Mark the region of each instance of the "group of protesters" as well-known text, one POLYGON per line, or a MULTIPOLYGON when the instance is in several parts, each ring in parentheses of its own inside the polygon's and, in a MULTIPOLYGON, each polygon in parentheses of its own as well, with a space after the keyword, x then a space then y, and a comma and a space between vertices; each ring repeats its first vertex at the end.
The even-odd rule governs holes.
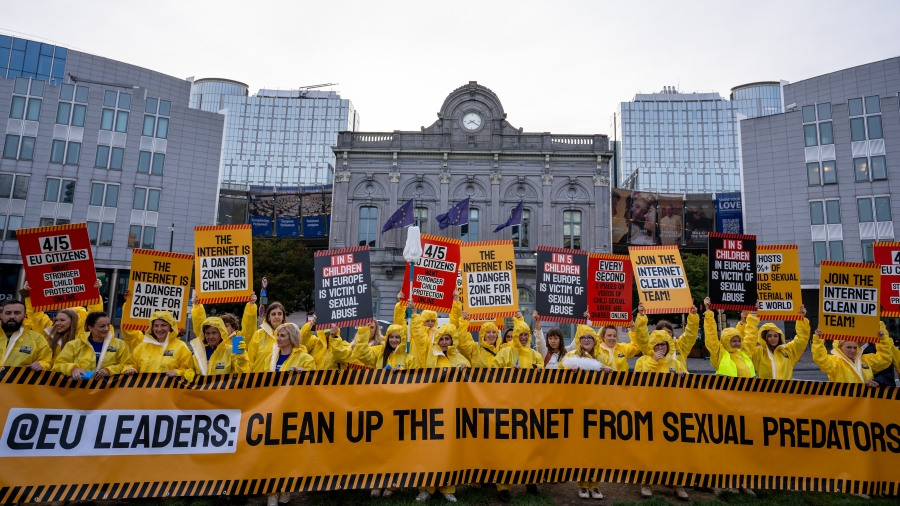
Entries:
MULTIPOLYGON (((418 309, 399 292, 392 323, 383 334, 375 319, 357 329, 353 341, 345 341, 336 325, 318 329, 314 315, 301 327, 286 321, 285 307, 276 301, 268 305, 259 323, 255 294, 250 296, 240 319, 236 315, 209 316, 195 298, 191 314, 196 338, 187 343, 181 339, 177 321, 169 311, 153 312, 144 331, 121 329, 118 337, 101 305, 60 309, 53 320, 31 306, 26 284, 22 300, 7 300, 0 310, 2 367, 28 367, 35 371, 52 370, 78 380, 139 373, 162 373, 191 382, 198 376, 253 372, 336 370, 352 366, 392 370, 431 368, 490 368, 594 370, 608 372, 629 372, 629 359, 638 356, 633 372, 671 373, 683 376, 689 373, 687 358, 698 337, 701 319, 695 306, 687 317, 682 334, 676 338, 673 324, 661 319, 651 331, 642 304, 628 330, 629 342, 620 342, 618 327, 605 326, 596 331, 586 313, 584 323, 577 326, 573 342, 566 347, 560 328, 543 329, 540 314, 533 312, 534 328, 529 327, 520 311, 516 314, 511 327, 504 332, 493 322, 480 323, 477 342, 469 328, 475 329, 456 292, 448 323, 439 326, 436 311, 418 309)), ((873 353, 867 353, 854 341, 835 341, 830 355, 818 330, 812 334, 804 306, 799 308, 795 339, 787 342, 783 331, 772 322, 761 325, 755 312, 744 312, 738 325, 719 331, 708 297, 704 302, 703 328, 711 365, 720 376, 793 380, 793 370, 812 337, 812 358, 833 382, 862 383, 875 388, 874 373, 900 366, 900 353, 882 325, 873 353)), ((598 482, 578 482, 578 496, 584 499, 604 499, 598 482)), ((501 501, 510 501, 510 484, 495 483, 501 501)), ((454 484, 438 488, 447 501, 456 501, 454 484)), ((283 493, 268 497, 268 506, 289 502, 289 494, 283 493)), ((416 500, 425 501, 438 491, 435 487, 422 487, 416 500)), ((389 497, 393 488, 371 490, 372 497, 389 497)), ((681 487, 674 487, 677 498, 688 501, 688 493, 681 487)), ((650 485, 640 485, 642 497, 653 496, 650 485)), ((526 491, 537 494, 537 486, 530 484, 526 491)), ((127 293, 124 311, 131 305, 127 293)))

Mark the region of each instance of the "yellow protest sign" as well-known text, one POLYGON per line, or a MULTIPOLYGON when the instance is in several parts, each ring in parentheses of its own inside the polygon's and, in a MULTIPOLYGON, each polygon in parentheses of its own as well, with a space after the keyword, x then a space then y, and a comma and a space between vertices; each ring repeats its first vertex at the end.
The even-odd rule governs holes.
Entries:
POLYGON ((880 316, 879 295, 881 271, 879 265, 867 263, 821 261, 820 266, 820 311, 819 326, 823 333, 823 339, 877 342, 878 338, 880 316))
POLYGON ((896 465, 900 451, 900 405, 896 388, 871 389, 864 385, 673 374, 521 369, 354 370, 240 374, 198 377, 193 384, 155 373, 78 382, 58 373, 9 368, 0 373, 0 462, 0 500, 4 503, 159 497, 271 494, 282 492, 428 486, 485 482, 511 484, 590 481, 705 487, 811 490, 894 495, 900 486, 896 465), (77 473, 51 472, 47 469, 77 469, 77 473))
POLYGON ((501 317, 511 317, 519 310, 518 306, 514 251, 512 241, 488 241, 464 243, 460 246, 461 272, 463 285, 464 308, 473 319, 483 320, 501 317))
POLYGON ((629 251, 635 277, 639 299, 645 305, 645 314, 667 314, 688 313, 693 304, 691 295, 678 246, 630 246, 629 251))
POLYGON ((148 326, 148 319, 156 310, 169 311, 178 322, 179 329, 185 329, 187 314, 187 306, 194 255, 138 249, 134 249, 132 255, 132 264, 129 277, 130 304, 126 304, 127 312, 123 312, 121 327, 127 330, 146 330, 148 326))
POLYGON ((195 226, 195 274, 197 295, 201 304, 210 304, 246 301, 252 292, 252 244, 251 225, 195 226))
POLYGON ((799 258, 797 245, 757 245, 757 298, 759 305, 758 314, 761 320, 787 321, 800 319, 799 309, 802 304, 800 278, 799 258))

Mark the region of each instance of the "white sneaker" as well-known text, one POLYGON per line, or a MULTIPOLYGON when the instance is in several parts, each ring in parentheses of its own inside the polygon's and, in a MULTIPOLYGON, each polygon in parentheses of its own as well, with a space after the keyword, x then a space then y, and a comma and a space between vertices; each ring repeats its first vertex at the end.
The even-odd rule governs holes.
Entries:
POLYGON ((389 489, 384 489, 382 497, 387 498, 391 496, 393 492, 389 489))
POLYGON ((415 499, 416 501, 423 502, 429 500, 431 496, 431 494, 424 490, 421 490, 415 499))
POLYGON ((267 499, 267 506, 278 506, 278 496, 276 495, 269 495, 267 499))
POLYGON ((381 494, 381 490, 379 489, 374 489, 372 490, 371 491, 370 496, 374 498, 375 497, 379 497, 381 494))
POLYGON ((595 499, 602 500, 604 497, 600 490, 598 488, 594 488, 590 490, 590 494, 591 498, 595 499))
POLYGON ((578 496, 583 499, 587 499, 590 498, 590 493, 588 489, 581 488, 578 492, 578 496))
POLYGON ((278 502, 282 504, 286 504, 291 501, 290 500, 290 493, 281 493, 278 498, 278 502))
POLYGON ((684 501, 688 501, 689 497, 683 487, 674 487, 674 490, 678 499, 684 501))
POLYGON ((645 498, 648 498, 653 496, 652 488, 649 486, 643 486, 643 485, 640 487, 641 491, 641 496, 645 498))
POLYGON ((444 493, 443 496, 448 502, 457 502, 457 500, 454 495, 455 494, 448 493, 444 493))

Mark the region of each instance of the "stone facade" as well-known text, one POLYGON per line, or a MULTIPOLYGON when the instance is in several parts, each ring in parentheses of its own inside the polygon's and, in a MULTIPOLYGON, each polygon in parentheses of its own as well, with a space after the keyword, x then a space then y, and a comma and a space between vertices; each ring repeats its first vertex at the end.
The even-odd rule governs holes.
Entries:
POLYGON ((525 132, 511 125, 498 97, 491 90, 473 81, 454 90, 445 100, 434 123, 418 132, 341 132, 334 150, 336 158, 330 248, 342 248, 374 242, 371 255, 377 319, 389 320, 403 278, 404 264, 402 252, 407 232, 393 229, 381 235, 381 226, 400 205, 412 198, 427 216, 421 225, 423 233, 460 238, 460 226, 439 230, 435 217, 447 211, 451 204, 470 197, 470 209, 477 210, 478 221, 464 240, 508 240, 516 237, 517 276, 521 307, 533 306, 535 274, 535 246, 563 247, 574 239, 570 225, 568 237, 564 237, 564 218, 580 215, 578 246, 592 252, 610 252, 609 143, 606 135, 561 135, 525 132), (493 233, 498 224, 503 223, 521 199, 528 214, 528 225, 514 231, 509 228, 493 233), (463 117, 473 120, 466 129, 463 117), (375 208, 377 219, 372 221, 371 210, 375 208), (360 219, 363 212, 369 221, 360 219))

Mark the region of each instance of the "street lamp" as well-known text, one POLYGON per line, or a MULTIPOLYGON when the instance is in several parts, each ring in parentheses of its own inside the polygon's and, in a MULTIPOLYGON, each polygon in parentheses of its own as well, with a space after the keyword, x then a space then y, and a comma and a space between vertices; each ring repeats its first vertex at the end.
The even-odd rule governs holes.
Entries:
POLYGON ((173 252, 174 233, 175 229, 175 225, 176 224, 172 223, 169 228, 170 234, 170 245, 169 252, 173 252))

